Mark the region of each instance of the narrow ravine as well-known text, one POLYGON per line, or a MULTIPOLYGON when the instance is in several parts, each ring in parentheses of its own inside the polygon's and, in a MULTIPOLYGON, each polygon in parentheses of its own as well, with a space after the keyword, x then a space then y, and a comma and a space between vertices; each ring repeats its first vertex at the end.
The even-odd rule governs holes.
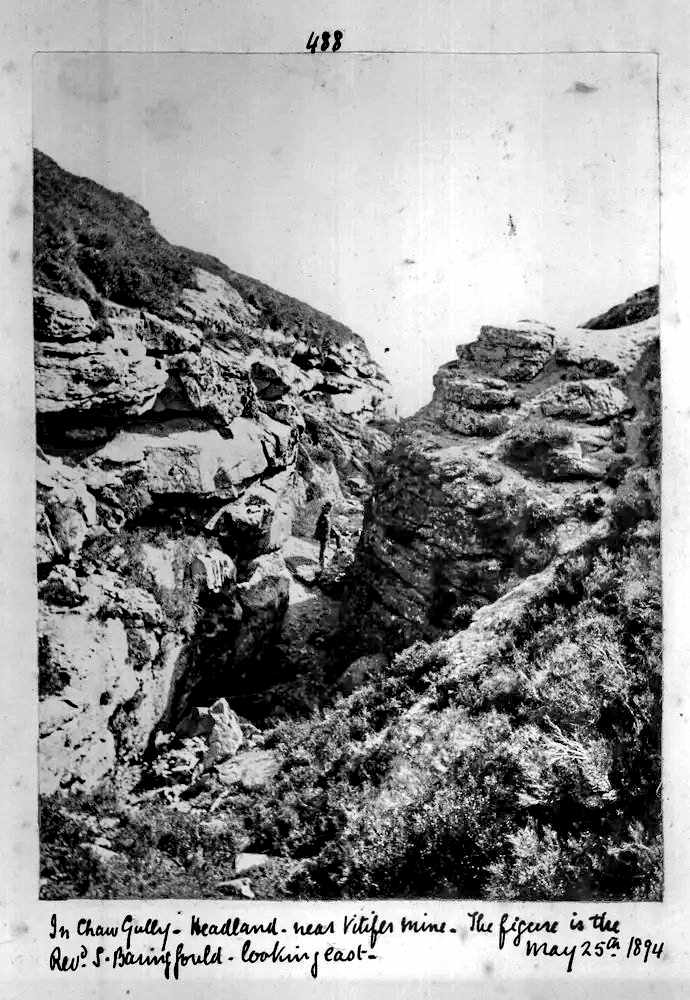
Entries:
POLYGON ((404 421, 397 421, 389 384, 358 335, 331 318, 207 257, 167 244, 140 206, 62 168, 37 151, 35 310, 37 433, 38 692, 43 896, 334 898, 407 896, 571 898, 586 887, 588 898, 657 898, 660 891, 660 668, 658 295, 651 288, 579 329, 560 330, 535 321, 481 328, 435 376, 432 402, 404 421), (316 535, 325 515, 328 526, 323 570, 316 535))

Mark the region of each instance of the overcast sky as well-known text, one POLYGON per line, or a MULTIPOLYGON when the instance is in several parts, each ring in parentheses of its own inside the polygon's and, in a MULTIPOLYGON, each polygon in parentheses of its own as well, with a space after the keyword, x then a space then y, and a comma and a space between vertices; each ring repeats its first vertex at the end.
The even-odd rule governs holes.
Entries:
POLYGON ((534 318, 553 324, 576 324, 657 280, 658 252, 656 61, 645 55, 458 56, 434 55, 359 55, 344 53, 324 55, 38 55, 34 64, 34 142, 66 168, 133 197, 148 209, 155 225, 170 241, 215 254, 236 270, 248 273, 333 315, 361 334, 391 379, 403 412, 410 412, 429 399, 436 367, 453 357, 456 343, 475 337, 481 323, 534 318))

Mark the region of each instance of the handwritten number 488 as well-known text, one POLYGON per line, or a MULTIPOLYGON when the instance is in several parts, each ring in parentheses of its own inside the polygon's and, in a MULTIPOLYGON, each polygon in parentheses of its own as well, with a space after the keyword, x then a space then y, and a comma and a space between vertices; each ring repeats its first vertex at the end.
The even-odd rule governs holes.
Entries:
MULTIPOLYGON (((323 31, 320 36, 312 31, 307 42, 306 49, 313 54, 317 51, 317 47, 320 47, 320 51, 325 52, 331 47, 331 37, 329 31, 323 31)), ((336 52, 340 49, 343 36, 342 30, 336 30, 333 34, 333 42, 331 51, 336 52)))

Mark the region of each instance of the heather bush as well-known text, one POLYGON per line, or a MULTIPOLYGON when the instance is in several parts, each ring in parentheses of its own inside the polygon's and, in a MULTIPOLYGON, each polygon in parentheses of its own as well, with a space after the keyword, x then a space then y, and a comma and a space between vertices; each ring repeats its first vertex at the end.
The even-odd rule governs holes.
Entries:
POLYGON ((658 789, 660 778, 660 584, 657 550, 644 544, 622 544, 617 549, 568 561, 540 604, 527 608, 484 661, 453 679, 453 669, 435 647, 419 643, 395 658, 389 673, 368 684, 315 719, 283 725, 271 737, 284 762, 273 789, 250 807, 247 822, 266 851, 283 850, 304 862, 289 884, 290 893, 330 897, 405 896, 488 896, 533 899, 659 897, 661 834, 658 789), (407 712, 421 701, 429 706, 416 716, 423 730, 425 711, 451 713, 427 752, 438 759, 437 768, 424 767, 415 779, 420 747, 410 752, 407 712))
POLYGON ((59 293, 83 297, 100 313, 103 297, 129 307, 145 309, 165 318, 175 319, 182 289, 194 287, 194 269, 201 268, 225 279, 259 314, 260 318, 269 329, 282 329, 320 345, 354 343, 363 346, 361 339, 347 327, 323 313, 248 276, 235 272, 214 257, 171 244, 154 229, 147 211, 123 194, 115 193, 88 179, 69 174, 39 150, 34 151, 34 279, 59 293))
POLYGON ((147 898, 221 896, 218 886, 223 877, 232 878, 234 860, 243 832, 239 823, 228 818, 203 820, 150 802, 143 811, 122 811, 112 791, 105 790, 91 794, 76 794, 67 799, 57 794, 41 799, 39 819, 41 836, 42 897, 54 899, 76 897, 147 898), (93 841, 105 834, 109 848, 105 851, 93 851, 93 841), (117 823, 112 822, 113 814, 117 814, 117 823))

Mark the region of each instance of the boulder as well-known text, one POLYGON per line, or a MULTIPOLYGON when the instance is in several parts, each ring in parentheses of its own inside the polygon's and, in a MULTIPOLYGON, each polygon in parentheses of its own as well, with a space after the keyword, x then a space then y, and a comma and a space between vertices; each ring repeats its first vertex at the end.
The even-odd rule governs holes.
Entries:
POLYGON ((158 352, 162 355, 183 354, 190 352, 198 352, 201 347, 202 339, 199 331, 189 327, 163 319, 151 313, 145 312, 143 316, 145 322, 142 327, 142 336, 149 350, 158 352))
POLYGON ((244 736, 233 712, 230 716, 217 719, 208 737, 208 748, 204 756, 203 765, 205 770, 225 761, 234 756, 241 745, 244 736))
POLYGON ((238 875, 245 872, 271 864, 276 859, 268 855, 259 853, 242 852, 236 855, 234 865, 235 871, 238 875))
POLYGON ((275 366, 262 361, 254 361, 251 366, 251 376, 259 399, 273 401, 281 399, 290 389, 290 384, 281 374, 275 366))
POLYGON ((206 523, 206 528, 217 536, 226 540, 235 552, 256 554, 274 550, 280 547, 289 535, 292 527, 295 506, 292 470, 286 470, 249 486, 239 498, 223 505, 206 523))
POLYGON ((92 336, 97 324, 85 300, 68 297, 39 286, 34 290, 34 335, 37 340, 64 342, 84 340, 92 336))
POLYGON ((452 404, 446 404, 443 410, 441 420, 444 426, 455 433, 473 437, 483 437, 490 438, 503 434, 511 425, 510 415, 503 413, 489 413, 475 412, 458 408, 452 404))
POLYGON ((54 562, 58 557, 71 561, 77 558, 89 531, 97 522, 96 500, 85 484, 79 473, 58 458, 46 456, 39 448, 37 463, 37 491, 38 497, 37 512, 38 564, 54 562))
POLYGON ((127 665, 127 636, 123 622, 114 618, 104 621, 92 616, 88 607, 73 610, 44 610, 39 621, 39 639, 41 659, 38 669, 66 677, 61 696, 84 708, 99 706, 104 729, 116 703, 130 699, 138 689, 138 679, 127 665))
POLYGON ((155 545, 142 541, 139 547, 138 554, 142 564, 156 587, 171 590, 180 584, 179 575, 176 571, 175 562, 176 547, 173 541, 161 539, 159 544, 155 545))
POLYGON ((552 386, 534 398, 529 407, 529 412, 545 417, 566 421, 576 422, 583 421, 595 424, 607 423, 633 409, 632 401, 618 386, 601 379, 583 379, 575 381, 562 382, 552 386))
MULTIPOLYGON (((161 361, 148 356, 143 342, 135 338, 112 338, 102 341, 84 338, 70 341, 37 341, 35 356, 36 390, 36 408, 39 418, 47 416, 69 418, 76 424, 81 423, 86 434, 95 413, 110 418, 139 414, 152 407, 156 397, 166 383, 167 374, 161 361)), ((44 421, 38 428, 46 427, 46 434, 51 426, 44 421)))
POLYGON ((523 323, 511 328, 483 325, 476 341, 458 346, 457 354, 461 364, 473 367, 481 372, 511 382, 530 381, 541 372, 553 354, 554 334, 541 325, 523 323))
POLYGON ((168 361, 168 380, 156 403, 156 410, 195 413, 207 416, 222 429, 229 428, 233 420, 243 414, 250 395, 250 387, 247 373, 239 358, 202 347, 198 351, 181 353, 168 361))
POLYGON ((220 698, 209 707, 196 707, 183 719, 176 729, 177 736, 183 738, 204 737, 207 745, 203 760, 204 769, 208 769, 215 764, 219 764, 233 756, 244 742, 244 736, 237 716, 229 707, 225 698, 220 698))
POLYGON ((79 790, 87 792, 96 789, 106 776, 112 773, 117 763, 116 746, 114 736, 107 726, 107 719, 98 704, 92 707, 82 707, 72 718, 63 721, 39 737, 39 789, 41 794, 50 795, 59 791, 79 790))
POLYGON ((94 843, 82 842, 80 846, 84 849, 98 862, 105 865, 122 858, 122 854, 113 850, 112 847, 106 845, 106 843, 94 843))
POLYGON ((105 570, 100 573, 92 573, 83 584, 83 592, 89 599, 91 606, 101 620, 114 620, 126 622, 130 626, 143 626, 154 629, 163 625, 164 621, 163 611, 151 593, 141 587, 126 583, 117 573, 105 570))
POLYGON ((351 663, 338 680, 338 688, 345 694, 350 694, 373 678, 382 673, 388 668, 388 657, 383 654, 371 654, 360 657, 351 663))
POLYGON ((258 557, 249 564, 247 581, 237 585, 237 597, 243 612, 242 626, 236 645, 235 654, 236 662, 246 666, 252 659, 259 658, 277 637, 283 617, 288 605, 290 582, 290 576, 282 556, 278 553, 271 553, 258 557))
POLYGON ((235 879, 220 881, 216 883, 217 889, 234 898, 247 899, 255 899, 255 894, 252 889, 249 879, 245 878, 235 878, 235 879))
POLYGON ((529 475, 537 476, 545 480, 573 480, 602 479, 606 473, 607 466, 600 456, 583 454, 582 443, 584 435, 578 435, 564 422, 530 419, 513 428, 501 446, 501 457, 507 463, 520 469, 529 475))
POLYGON ((360 417, 374 414, 377 409, 378 392, 374 389, 366 386, 360 386, 356 383, 350 382, 342 385, 343 391, 331 395, 331 403, 334 409, 343 414, 360 417))
POLYGON ((222 333, 238 330, 251 323, 251 315, 244 300, 238 292, 222 278, 202 268, 194 268, 194 287, 183 289, 180 305, 177 310, 179 315, 204 329, 222 333))
POLYGON ((66 565, 58 565, 52 569, 45 581, 39 584, 39 597, 48 604, 72 607, 79 605, 86 599, 83 593, 74 569, 66 565))
POLYGON ((467 377, 460 372, 458 361, 442 367, 434 378, 435 392, 429 410, 442 426, 458 434, 480 437, 493 437, 501 434, 507 430, 511 422, 507 409, 518 405, 516 393, 507 381, 486 376, 467 377))
POLYGON ((222 784, 228 787, 238 786, 247 790, 255 789, 268 786, 279 769, 280 762, 271 751, 259 749, 253 749, 239 752, 236 756, 218 766, 217 777, 222 784))
POLYGON ((305 422, 301 412, 293 398, 287 397, 277 400, 261 400, 261 409, 270 417, 275 421, 289 426, 295 431, 298 438, 301 437, 305 426, 305 422))
POLYGON ((201 430, 177 428, 169 423, 161 434, 155 427, 139 431, 122 431, 91 457, 90 462, 97 467, 119 467, 123 472, 128 468, 136 468, 142 485, 155 494, 215 494, 239 486, 246 480, 264 473, 270 464, 265 450, 266 434, 252 421, 237 417, 232 423, 232 438, 223 438, 216 429, 201 430))
POLYGON ((469 378, 458 373, 458 362, 441 369, 434 378, 434 385, 442 400, 453 403, 459 408, 466 408, 479 411, 500 411, 517 404, 518 397, 514 388, 505 380, 483 376, 469 378))
POLYGON ((201 581, 207 589, 213 592, 218 592, 229 583, 234 583, 237 573, 235 565, 232 559, 218 548, 196 556, 190 565, 190 574, 192 579, 201 581))
POLYGON ((282 547, 282 553, 287 567, 292 575, 302 583, 311 586, 315 580, 315 575, 318 569, 318 543, 313 539, 290 536, 282 547))
MULTIPOLYGON (((298 693, 299 681, 292 685, 286 681, 287 694, 303 697, 306 704, 310 703, 308 687, 312 679, 324 676, 330 667, 329 643, 339 626, 340 603, 315 584, 320 583, 321 574, 317 562, 305 563, 294 551, 295 542, 310 544, 302 539, 293 539, 289 545, 293 555, 288 555, 291 575, 289 593, 289 602, 281 623, 279 633, 275 640, 272 662, 276 668, 283 667, 288 677, 294 674, 305 680, 305 690, 298 693)), ((280 703, 281 697, 279 692, 276 698, 280 703)))

